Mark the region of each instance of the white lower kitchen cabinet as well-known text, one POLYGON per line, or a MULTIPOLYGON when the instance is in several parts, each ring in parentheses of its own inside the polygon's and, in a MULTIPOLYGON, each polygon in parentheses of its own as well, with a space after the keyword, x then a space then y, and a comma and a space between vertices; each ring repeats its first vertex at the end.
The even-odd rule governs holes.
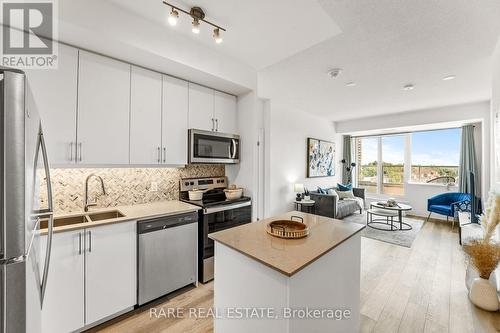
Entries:
MULTIPOLYGON (((42 333, 65 333, 74 331, 84 326, 84 267, 83 234, 84 230, 78 230, 53 234, 52 249, 46 291, 42 311, 42 333)), ((42 235, 41 240, 41 247, 40 256, 42 262, 45 254, 47 237, 42 235)))
MULTIPOLYGON (((42 312, 42 333, 64 333, 87 328, 133 307, 136 303, 136 221, 131 221, 72 231, 54 233, 47 287, 42 312)), ((46 236, 41 236, 41 257, 43 257, 46 246, 46 236)))
POLYGON ((86 321, 88 325, 134 306, 136 302, 136 221, 103 226, 90 229, 86 229, 86 277, 85 281, 86 299, 86 321))

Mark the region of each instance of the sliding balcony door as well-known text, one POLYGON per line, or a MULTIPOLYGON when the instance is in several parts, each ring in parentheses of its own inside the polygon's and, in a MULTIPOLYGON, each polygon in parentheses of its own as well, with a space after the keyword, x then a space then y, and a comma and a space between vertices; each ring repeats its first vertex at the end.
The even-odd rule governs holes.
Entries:
POLYGON ((379 175, 378 160, 379 150, 378 137, 365 137, 363 138, 357 138, 355 142, 356 142, 357 186, 365 188, 367 193, 378 193, 378 173, 379 175))
POLYGON ((385 136, 381 137, 382 173, 383 176, 381 184, 381 193, 390 196, 404 196, 404 171, 405 149, 405 136, 401 135, 395 135, 393 136, 385 136))

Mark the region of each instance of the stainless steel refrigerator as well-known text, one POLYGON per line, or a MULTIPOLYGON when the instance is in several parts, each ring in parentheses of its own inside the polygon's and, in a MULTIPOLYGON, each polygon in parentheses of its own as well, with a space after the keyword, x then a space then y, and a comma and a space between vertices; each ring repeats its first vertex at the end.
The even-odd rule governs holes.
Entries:
POLYGON ((28 101, 31 97, 26 81, 24 72, 19 70, 0 68, 0 245, 0 332, 4 333, 41 332, 41 314, 50 260, 53 220, 52 195, 48 160, 40 118, 37 110, 28 108, 28 101), (44 253, 40 253, 40 220, 48 220, 48 228, 47 245, 44 253), (42 205, 40 198, 43 190, 46 199, 42 205), (42 189, 42 184, 47 184, 42 189))

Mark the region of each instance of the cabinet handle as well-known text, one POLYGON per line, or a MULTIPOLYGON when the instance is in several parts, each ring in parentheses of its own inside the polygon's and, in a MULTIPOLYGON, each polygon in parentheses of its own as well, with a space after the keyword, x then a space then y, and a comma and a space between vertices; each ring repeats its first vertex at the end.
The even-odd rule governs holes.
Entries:
POLYGON ((215 127, 214 118, 211 118, 212 122, 212 131, 216 130, 215 129, 215 127))
POLYGON ((92 233, 89 229, 88 233, 89 239, 89 253, 92 252, 92 233))
POLYGON ((79 237, 79 255, 83 254, 82 253, 82 234, 80 231, 78 235, 79 237))
POLYGON ((218 128, 218 119, 215 119, 216 127, 216 128, 217 133, 219 129, 218 128))
POLYGON ((157 150, 157 162, 160 163, 160 148, 158 145, 157 150))
POLYGON ((72 142, 70 142, 69 147, 70 145, 69 149, 70 147, 69 157, 69 161, 73 161, 73 147, 74 143, 72 142))
POLYGON ((82 143, 80 143, 82 142, 78 143, 78 161, 80 161, 81 163, 82 159, 82 143))
POLYGON ((166 163, 166 147, 163 147, 163 163, 166 163))

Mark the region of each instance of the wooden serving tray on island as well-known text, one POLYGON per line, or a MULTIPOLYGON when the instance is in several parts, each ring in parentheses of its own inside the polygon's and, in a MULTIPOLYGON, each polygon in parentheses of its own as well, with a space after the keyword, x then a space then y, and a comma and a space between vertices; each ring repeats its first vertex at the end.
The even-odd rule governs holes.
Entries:
POLYGON ((290 220, 278 220, 269 222, 266 229, 267 233, 273 236, 281 238, 290 239, 296 239, 305 237, 309 234, 309 230, 308 226, 303 223, 303 218, 298 216, 292 216, 290 220), (301 219, 301 222, 295 221, 291 219, 296 218, 301 219))

